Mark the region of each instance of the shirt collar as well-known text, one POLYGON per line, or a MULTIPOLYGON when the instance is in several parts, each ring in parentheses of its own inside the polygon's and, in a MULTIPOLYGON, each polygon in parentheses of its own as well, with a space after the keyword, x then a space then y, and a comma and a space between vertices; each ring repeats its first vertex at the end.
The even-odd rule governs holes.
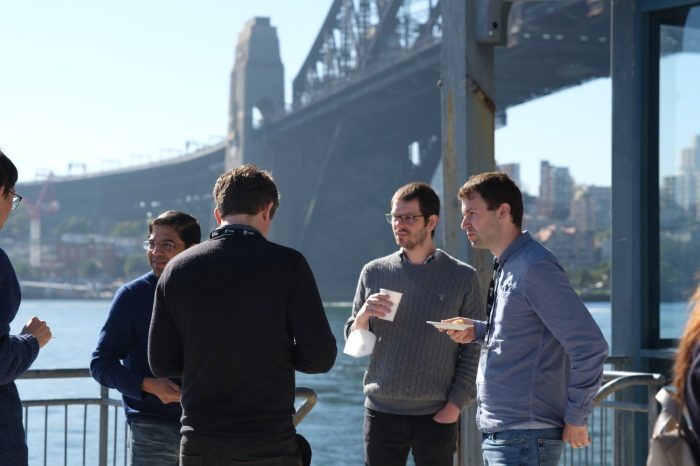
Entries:
POLYGON ((262 236, 263 236, 259 230, 252 226, 244 224, 227 224, 220 227, 214 230, 210 234, 210 238, 215 238, 222 235, 227 233, 227 232, 231 233, 239 231, 248 232, 262 236))
POLYGON ((526 230, 521 232, 521 233, 505 250, 498 258, 498 262, 502 265, 520 249, 532 240, 530 233, 526 230))
MULTIPOLYGON (((403 248, 401 248, 399 254, 400 259, 402 263, 406 263, 410 264, 411 263, 406 256, 403 248)), ((437 253, 437 249, 429 255, 426 259, 423 264, 427 264, 433 261, 436 257, 437 253)))

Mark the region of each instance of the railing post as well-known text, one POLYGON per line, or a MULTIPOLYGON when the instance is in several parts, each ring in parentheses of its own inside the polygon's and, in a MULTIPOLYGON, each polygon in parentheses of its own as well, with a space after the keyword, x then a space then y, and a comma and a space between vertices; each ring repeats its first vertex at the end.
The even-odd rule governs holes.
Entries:
POLYGON ((99 466, 107 466, 108 440, 108 431, 109 409, 107 402, 106 402, 109 396, 109 389, 101 385, 100 390, 99 424, 99 466))

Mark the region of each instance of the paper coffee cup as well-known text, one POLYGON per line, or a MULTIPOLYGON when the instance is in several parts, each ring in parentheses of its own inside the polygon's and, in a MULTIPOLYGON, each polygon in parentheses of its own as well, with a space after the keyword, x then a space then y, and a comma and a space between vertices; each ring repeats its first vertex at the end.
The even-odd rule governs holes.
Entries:
POLYGON ((390 299, 392 303, 391 312, 380 318, 385 320, 392 321, 394 320, 398 307, 402 297, 402 293, 400 292, 390 290, 382 288, 379 289, 381 294, 389 295, 390 299))
POLYGON ((351 332, 348 337, 343 351, 344 353, 357 358, 366 356, 372 353, 376 341, 376 337, 371 331, 360 329, 356 329, 351 332))

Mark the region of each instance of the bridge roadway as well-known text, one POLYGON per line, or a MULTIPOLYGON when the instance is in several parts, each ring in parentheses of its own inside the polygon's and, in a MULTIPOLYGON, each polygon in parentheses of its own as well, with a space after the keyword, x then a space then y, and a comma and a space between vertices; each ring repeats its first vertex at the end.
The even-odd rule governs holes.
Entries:
MULTIPOLYGON (((196 152, 162 161, 129 168, 86 175, 53 178, 48 187, 42 203, 47 206, 55 200, 59 209, 54 212, 45 212, 41 214, 42 242, 53 242, 52 232, 59 223, 72 216, 85 218, 92 223, 96 233, 107 235, 117 223, 124 221, 144 221, 144 234, 148 219, 166 210, 182 210, 190 213, 200 220, 205 230, 215 225, 213 215, 212 190, 214 182, 220 173, 224 171, 226 144, 220 143, 196 152)), ((31 202, 36 200, 46 181, 37 181, 18 185, 17 190, 31 202)))
MULTIPOLYGON (((296 78, 293 110, 267 119, 262 127, 251 129, 245 140, 256 143, 237 161, 254 162, 273 171, 283 197, 271 234, 272 240, 300 249, 310 261, 325 299, 348 301, 352 296, 359 272, 365 262, 395 249, 389 226, 382 219, 392 193, 400 185, 413 180, 432 181, 437 172, 442 150, 440 92, 440 37, 433 35, 413 44, 409 50, 394 51, 360 69, 305 88, 306 68, 296 78), (419 150, 409 159, 410 145, 419 150)), ((604 1, 577 0, 558 2, 524 2, 510 11, 508 46, 496 48, 496 95, 492 97, 504 124, 506 109, 537 97, 602 76, 609 76, 609 3, 604 1)), ((216 178, 235 158, 238 139, 163 162, 98 174, 55 179, 48 193, 59 202, 59 212, 43 214, 43 237, 46 242, 54 226, 70 215, 92 219, 99 233, 107 234, 118 221, 143 220, 169 208, 187 211, 199 218, 205 229, 213 228, 211 189, 216 178)), ((42 187, 42 181, 17 187, 29 199, 35 199, 42 187)), ((235 103, 232 91, 232 102, 241 114, 251 113, 256 102, 235 103)), ((307 65, 318 68, 318 50, 311 50, 307 65)), ((251 22, 247 27, 273 29, 268 21, 251 22)), ((330 14, 324 26, 333 30, 335 18, 330 14)))

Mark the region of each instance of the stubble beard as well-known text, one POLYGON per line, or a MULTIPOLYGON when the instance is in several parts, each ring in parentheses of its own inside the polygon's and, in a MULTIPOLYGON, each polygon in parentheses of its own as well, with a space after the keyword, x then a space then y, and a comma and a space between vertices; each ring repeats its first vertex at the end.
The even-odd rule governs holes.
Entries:
POLYGON ((428 234, 427 227, 426 229, 420 230, 414 233, 402 238, 394 236, 396 240, 397 245, 407 250, 411 250, 415 248, 426 240, 428 234))

